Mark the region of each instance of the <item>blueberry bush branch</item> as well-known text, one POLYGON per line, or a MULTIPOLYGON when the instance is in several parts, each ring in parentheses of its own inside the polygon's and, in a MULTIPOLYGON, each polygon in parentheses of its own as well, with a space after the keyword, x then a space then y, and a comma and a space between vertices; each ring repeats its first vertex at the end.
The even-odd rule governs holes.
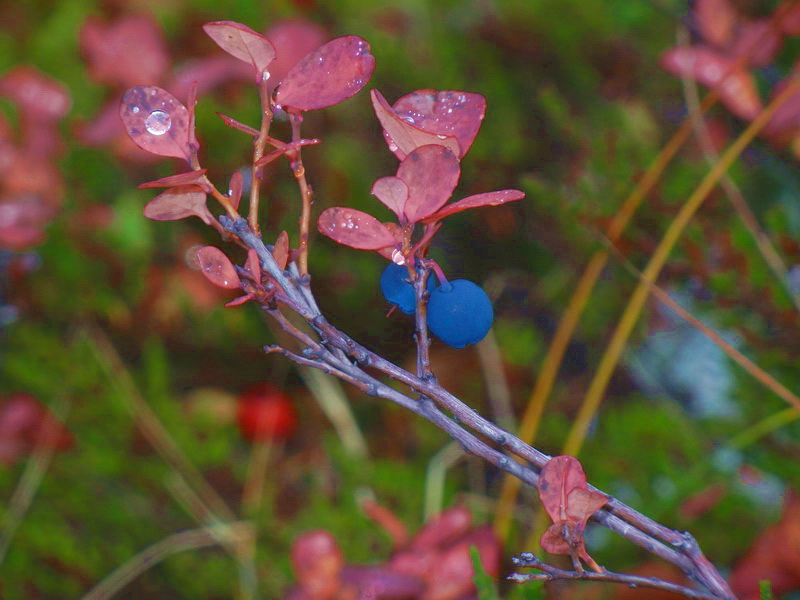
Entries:
POLYGON ((689 534, 668 529, 588 484, 578 461, 568 455, 554 460, 476 412, 440 385, 432 371, 429 354, 430 333, 456 349, 479 342, 487 333, 494 319, 490 300, 480 287, 464 278, 448 281, 439 264, 427 254, 444 218, 460 211, 521 200, 525 194, 514 189, 486 192, 448 203, 460 179, 460 162, 475 139, 487 106, 480 94, 455 91, 417 90, 390 105, 376 89, 370 97, 389 149, 400 162, 395 175, 377 179, 371 193, 396 215, 397 222, 383 223, 369 214, 346 207, 329 207, 318 216, 318 231, 340 244, 377 253, 390 261, 381 278, 381 290, 388 301, 415 318, 416 374, 403 369, 352 339, 327 320, 314 297, 308 265, 312 194, 301 155, 302 146, 319 142, 300 137, 304 111, 322 109, 346 100, 365 86, 375 67, 368 43, 355 36, 338 37, 299 61, 273 91, 269 86, 269 65, 276 55, 269 40, 241 24, 226 21, 207 24, 204 29, 224 51, 252 65, 261 100, 261 124, 259 130, 221 115, 227 124, 254 138, 249 214, 246 219, 237 212, 242 190, 241 176, 233 175, 227 196, 221 193, 209 180, 198 159, 198 145, 194 131, 194 91, 187 108, 165 91, 150 85, 131 89, 124 95, 119 113, 132 140, 151 153, 185 159, 193 171, 150 183, 145 187, 169 187, 146 206, 145 215, 154 220, 173 220, 195 216, 249 251, 245 264, 236 267, 218 248, 208 246, 196 252, 201 271, 213 284, 244 293, 228 306, 255 302, 297 343, 292 349, 278 344, 265 347, 265 352, 280 354, 301 366, 316 368, 351 384, 365 394, 389 400, 428 420, 458 442, 464 449, 537 489, 554 523, 547 535, 550 552, 570 555, 575 571, 561 571, 527 557, 524 565, 543 569, 544 576, 513 576, 517 581, 538 577, 573 579, 577 578, 638 584, 638 579, 606 572, 587 554, 582 536, 586 522, 590 519, 678 567, 699 586, 697 591, 658 581, 657 585, 692 598, 734 598, 729 587, 689 534), (281 232, 274 244, 266 244, 259 223, 260 178, 265 164, 285 156, 300 193, 298 249, 291 249, 286 232, 281 232), (293 136, 289 143, 270 137, 271 122, 281 114, 288 116, 293 136), (226 212, 215 219, 205 205, 209 193, 226 212), (307 331, 292 322, 297 317, 306 322, 307 331), (401 385, 403 392, 387 384, 385 377, 401 385), (584 571, 581 560, 593 571, 584 571))

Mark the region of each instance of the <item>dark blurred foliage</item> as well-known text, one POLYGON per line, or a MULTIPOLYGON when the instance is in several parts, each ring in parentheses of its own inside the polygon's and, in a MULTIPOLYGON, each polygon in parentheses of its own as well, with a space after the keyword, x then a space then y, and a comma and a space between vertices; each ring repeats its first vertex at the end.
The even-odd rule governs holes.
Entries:
MULTIPOLYGON (((686 3, 675 0, 415 0, 400 2, 285 0, 272 2, 189 0, 22 0, 4 5, 0 27, 0 77, 29 75, 69 94, 69 109, 50 111, 50 121, 27 119, 13 81, 0 91, 0 398, 27 393, 44 406, 69 405, 64 421, 72 443, 58 445, 28 510, 16 517, 9 502, 31 461, 0 465, 0 543, 15 530, 0 568, 0 598, 79 598, 120 564, 173 532, 201 526, 179 499, 173 470, 154 449, 128 410, 132 382, 176 443, 237 514, 252 448, 236 431, 236 394, 264 379, 288 392, 299 413, 299 427, 286 443, 271 450, 260 510, 255 514, 257 574, 264 597, 280 597, 293 583, 289 548, 302 532, 324 528, 336 538, 349 562, 384 564, 391 554, 390 540, 363 514, 358 498, 366 489, 414 530, 425 521, 426 470, 448 441, 439 431, 396 408, 344 389, 368 445, 369 459, 350 454, 304 379, 281 358, 260 352, 277 338, 254 307, 222 308, 234 295, 207 284, 189 258, 198 245, 221 245, 218 236, 196 219, 170 223, 148 221, 141 209, 156 194, 137 185, 184 169, 177 161, 146 158, 122 136, 115 114, 117 100, 129 84, 160 84, 186 102, 187 77, 205 81, 196 110, 203 164, 220 190, 249 159, 250 140, 218 119, 217 111, 257 127, 258 100, 253 88, 201 30, 205 21, 236 20, 262 32, 289 18, 298 29, 283 32, 286 48, 353 33, 369 41, 378 66, 370 83, 391 102, 414 89, 464 90, 484 94, 489 107, 480 132, 464 162, 457 197, 498 189, 521 188, 528 198, 508 205, 450 216, 431 253, 449 276, 481 283, 493 299, 502 372, 473 348, 455 350, 434 342, 432 365, 443 385, 489 416, 504 417, 486 382, 506 378, 515 415, 522 415, 548 343, 584 265, 605 243, 602 230, 687 112, 679 81, 658 66, 680 23, 691 23, 686 3), (3 228, 12 216, 35 230, 23 243, 7 243, 3 228), (8 212, 22 197, 32 215, 8 212), (114 362, 105 341, 112 343, 127 371, 114 362)), ((754 540, 781 516, 788 522, 797 501, 781 509, 784 490, 800 487, 800 425, 792 413, 757 432, 747 428, 786 409, 785 403, 730 361, 709 339, 652 301, 609 388, 581 459, 590 482, 666 525, 692 531, 714 564, 727 569, 750 555, 777 569, 754 540)), ((659 281, 681 303, 790 389, 800 391, 798 313, 721 191, 715 191, 683 236, 659 281)), ((307 115, 303 134, 324 141, 303 151, 317 213, 330 206, 351 206, 390 221, 390 213, 368 194, 373 181, 396 171, 365 90, 339 106, 307 115)), ((377 283, 386 262, 375 253, 353 251, 315 234, 310 269, 321 308, 340 329, 401 365, 413 364, 412 321, 399 313, 390 315, 377 283)), ((558 453, 608 339, 637 281, 612 258, 572 341, 536 444, 546 452, 558 453)), ((788 266, 796 290, 800 260, 800 176, 791 148, 757 140, 731 170, 747 201, 788 266)), ((230 598, 241 580, 235 560, 218 547, 176 553, 132 581, 118 598, 230 598)), ((696 142, 689 142, 622 237, 620 250, 636 266, 644 266, 674 214, 708 170, 696 142)), ((463 499, 478 523, 490 521, 501 477, 470 458, 449 470, 439 508, 463 499)), ((284 162, 275 162, 265 173, 263 229, 272 240, 285 229, 295 245, 298 193, 284 162)), ((617 571, 649 570, 640 551, 604 530, 589 528, 586 545, 593 558, 617 571)), ((797 38, 788 38, 772 63, 752 71, 762 100, 800 57, 797 38)), ((517 526, 503 550, 504 559, 519 551, 532 525, 535 494, 522 494, 517 526)), ((719 105, 708 116, 719 141, 728 143, 747 126, 719 105)), ((735 2, 750 19, 771 14, 778 2, 735 2)), ((613 597, 614 589, 567 587, 558 597, 613 597)), ((276 135, 289 138, 288 123, 277 122, 276 135)), ((241 264, 238 248, 224 249, 241 264)))

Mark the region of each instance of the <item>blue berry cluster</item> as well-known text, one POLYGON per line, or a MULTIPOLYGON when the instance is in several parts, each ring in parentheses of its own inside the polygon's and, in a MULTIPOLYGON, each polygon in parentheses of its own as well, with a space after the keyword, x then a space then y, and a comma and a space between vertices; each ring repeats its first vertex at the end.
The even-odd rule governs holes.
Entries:
MULTIPOLYGON (((427 321, 430 331, 438 338, 451 347, 460 348, 476 343, 483 339, 488 332, 493 322, 493 311, 491 303, 484 290, 469 280, 457 279, 437 287, 434 277, 429 277, 427 287, 430 294, 427 309, 427 321)), ((416 310, 416 300, 413 286, 408 277, 408 271, 406 267, 390 263, 382 274, 380 285, 384 297, 406 314, 414 314, 416 310)))

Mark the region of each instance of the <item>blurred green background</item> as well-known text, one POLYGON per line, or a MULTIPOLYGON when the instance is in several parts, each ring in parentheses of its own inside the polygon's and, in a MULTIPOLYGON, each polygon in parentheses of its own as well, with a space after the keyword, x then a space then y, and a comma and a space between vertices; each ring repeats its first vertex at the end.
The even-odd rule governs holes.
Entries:
MULTIPOLYGON (((386 403, 343 388, 370 452, 368 458, 351 454, 292 364, 259 350, 276 339, 256 307, 222 308, 231 296, 217 292, 185 264, 185 250, 196 243, 220 245, 217 235, 194 219, 165 224, 144 219, 141 208, 154 194, 138 184, 176 172, 175 161, 135 162, 110 145, 89 147, 79 132, 123 91, 89 79, 78 33, 89 16, 109 23, 129 15, 150 15, 164 32, 172 72, 219 52, 200 27, 209 20, 236 20, 262 32, 282 18, 303 18, 323 26, 328 38, 352 33, 368 40, 378 63, 370 84, 391 101, 417 88, 469 90, 487 96, 488 111, 479 136, 465 160, 457 197, 496 189, 521 188, 528 197, 509 206, 465 212, 448 219, 431 253, 451 277, 467 277, 483 285, 495 301, 496 323, 486 349, 453 350, 435 342, 432 363, 444 386, 491 418, 509 417, 491 384, 505 384, 515 418, 524 411, 547 345, 585 264, 605 243, 602 230, 687 112, 679 80, 660 70, 658 56, 672 45, 688 6, 676 0, 338 1, 212 2, 208 0, 24 0, 3 5, 0 26, 0 73, 27 63, 66 86, 72 109, 59 126, 65 148, 55 161, 63 176, 64 200, 42 243, 15 253, 27 267, 4 275, 5 322, 0 339, 0 396, 26 391, 60 412, 75 442, 48 463, 39 483, 29 477, 37 459, 25 456, 0 466, 0 517, 9 545, 0 568, 0 596, 6 599, 77 598, 137 552, 178 531, 200 525, 179 501, 174 473, 131 417, 130 398, 135 388, 174 441, 225 501, 238 508, 251 451, 231 418, 236 394, 256 381, 271 381, 291 395, 301 419, 296 433, 270 455, 262 507, 257 515, 256 572, 265 598, 279 597, 292 581, 288 550, 297 534, 318 527, 332 531, 353 563, 386 559, 391 544, 358 507, 359 494, 370 494, 397 513, 413 532, 424 520, 427 470, 449 439, 425 422, 386 403), (13 512, 21 488, 34 496, 24 515, 13 512)), ((592 483, 668 526, 691 531, 714 563, 727 570, 781 510, 781 494, 800 481, 800 425, 794 420, 750 438, 735 437, 787 405, 732 362, 703 335, 654 301, 648 306, 609 389, 580 458, 592 483), (687 509, 688 500, 717 494, 701 511, 687 509)), ((690 226, 659 281, 676 299, 791 390, 800 390, 797 312, 723 194, 716 191, 690 226)), ((303 135, 324 140, 303 153, 315 193, 315 215, 328 206, 351 205, 388 221, 389 213, 368 194, 373 181, 396 170, 364 91, 339 106, 307 116, 303 135)), ((321 308, 342 331, 401 365, 413 364, 412 322, 388 311, 376 285, 385 261, 373 253, 353 251, 314 235, 310 269, 321 308)), ((580 322, 543 421, 536 447, 558 454, 611 332, 637 280, 612 256, 580 322)), ((787 265, 800 264, 800 177, 791 154, 757 141, 730 171, 787 265)), ((217 546, 172 555, 121 590, 119 598, 230 598, 239 578, 236 561, 217 546)), ((202 163, 220 189, 248 161, 249 141, 215 116, 217 110, 255 126, 259 100, 251 87, 229 82, 200 97, 197 112, 202 163)), ((624 235, 621 250, 632 263, 642 268, 676 211, 709 169, 692 140, 672 164, 624 235)), ((479 521, 492 521, 502 477, 472 457, 447 472, 442 505, 466 501, 479 521)), ((270 239, 286 228, 296 243, 297 188, 281 162, 267 174, 268 215, 262 226, 270 239)), ((645 558, 637 547, 595 528, 588 543, 595 559, 617 571, 636 570, 645 558)), ((520 551, 533 523, 534 494, 524 491, 505 557, 520 551)), ((796 40, 789 40, 773 66, 756 74, 763 91, 798 58, 796 40)), ((732 137, 745 126, 717 106, 710 115, 732 137)), ((743 2, 741 8, 753 16, 769 14, 776 2, 743 2)), ((4 99, 0 104, 13 128, 16 108, 4 99)), ((285 122, 275 130, 287 138, 285 122)))

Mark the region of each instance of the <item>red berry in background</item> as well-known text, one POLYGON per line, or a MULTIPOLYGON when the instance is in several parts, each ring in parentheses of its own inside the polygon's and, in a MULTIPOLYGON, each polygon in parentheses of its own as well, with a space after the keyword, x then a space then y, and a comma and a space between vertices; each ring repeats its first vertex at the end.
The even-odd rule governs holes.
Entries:
POLYGON ((237 420, 240 431, 245 439, 252 441, 279 440, 285 439, 295 430, 297 419, 292 400, 281 390, 266 381, 252 385, 239 395, 237 402, 237 420))

